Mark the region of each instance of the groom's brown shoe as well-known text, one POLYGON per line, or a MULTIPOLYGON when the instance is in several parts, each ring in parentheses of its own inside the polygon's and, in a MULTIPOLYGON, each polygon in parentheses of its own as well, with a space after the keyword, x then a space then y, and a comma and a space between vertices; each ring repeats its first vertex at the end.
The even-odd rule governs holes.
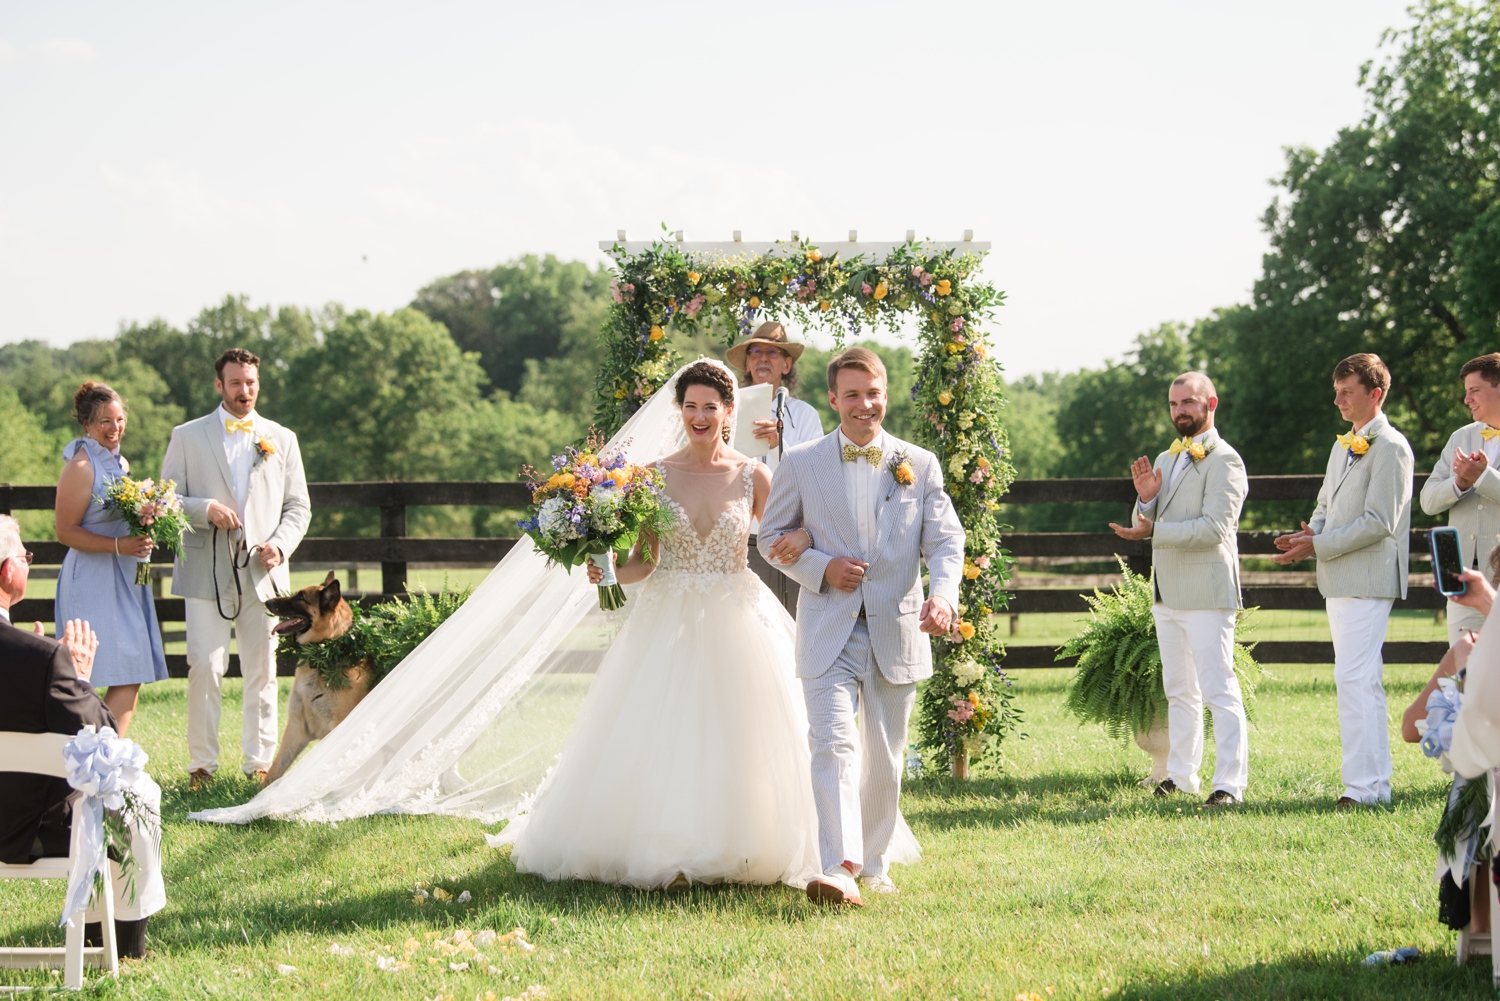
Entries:
POLYGON ((815 904, 837 906, 843 905, 862 906, 862 902, 855 879, 840 865, 827 873, 812 879, 807 886, 808 899, 815 904))

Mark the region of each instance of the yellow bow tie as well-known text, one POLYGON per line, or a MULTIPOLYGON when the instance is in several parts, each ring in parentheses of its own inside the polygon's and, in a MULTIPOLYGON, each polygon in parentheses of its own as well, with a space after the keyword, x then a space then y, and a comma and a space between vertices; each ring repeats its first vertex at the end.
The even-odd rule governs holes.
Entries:
POLYGON ((844 461, 855 461, 862 456, 873 466, 878 466, 883 459, 883 450, 878 446, 872 445, 861 448, 850 444, 844 444, 842 455, 844 461))
POLYGON ((1481 436, 1484 441, 1488 441, 1500 436, 1500 428, 1489 427, 1487 426, 1481 430, 1481 436))
POLYGON ((225 419, 225 432, 230 433, 241 431, 248 433, 253 432, 253 420, 248 418, 241 420, 225 419))
POLYGON ((1191 438, 1185 436, 1180 440, 1174 440, 1169 447, 1168 451, 1170 455, 1176 456, 1190 448, 1193 443, 1191 438))

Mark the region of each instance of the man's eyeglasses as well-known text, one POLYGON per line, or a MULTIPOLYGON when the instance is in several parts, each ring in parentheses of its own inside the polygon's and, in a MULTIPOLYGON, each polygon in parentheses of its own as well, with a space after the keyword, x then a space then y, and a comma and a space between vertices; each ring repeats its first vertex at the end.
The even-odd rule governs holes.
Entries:
POLYGON ((747 350, 747 356, 751 358, 757 358, 764 357, 768 358, 785 357, 785 353, 781 349, 773 347, 761 347, 757 346, 747 350))
POLYGON ((28 567, 32 565, 34 561, 34 554, 30 551, 25 551, 21 556, 8 557, 4 560, 0 560, 0 564, 10 559, 21 559, 28 567))

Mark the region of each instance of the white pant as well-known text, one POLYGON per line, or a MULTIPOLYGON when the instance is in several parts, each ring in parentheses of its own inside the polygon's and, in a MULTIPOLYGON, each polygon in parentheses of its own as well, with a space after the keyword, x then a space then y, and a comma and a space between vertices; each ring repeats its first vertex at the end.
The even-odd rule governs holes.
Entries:
POLYGON ((1388 802, 1391 797, 1392 758, 1390 753, 1386 694, 1384 690, 1382 648, 1393 598, 1327 598, 1326 604, 1335 652, 1334 680, 1336 684, 1343 758, 1342 765, 1343 795, 1361 803, 1388 802))
POLYGON ((888 866, 887 856, 899 813, 899 799, 909 717, 915 700, 916 684, 891 684, 879 670, 864 620, 860 620, 836 661, 819 677, 802 679, 808 714, 813 789, 819 824, 820 861, 825 872, 845 861, 853 862, 857 873, 885 876, 888 866))
MULTIPOLYGON (((189 771, 202 769, 214 774, 218 766, 221 682, 227 668, 231 622, 220 617, 215 600, 185 598, 185 609, 189 687, 188 717, 189 771)), ((269 769, 276 749, 278 696, 272 639, 273 618, 269 617, 264 604, 251 593, 245 593, 240 613, 233 623, 244 684, 242 746, 244 772, 249 775, 260 769, 269 769)))
POLYGON ((1167 765, 1169 777, 1180 790, 1195 794, 1201 789, 1198 773, 1203 754, 1203 711, 1205 704, 1211 709, 1216 745, 1216 766, 1212 788, 1230 793, 1237 800, 1242 799, 1248 780, 1248 738, 1242 691, 1232 666, 1236 610, 1173 610, 1157 602, 1152 608, 1162 660, 1163 682, 1168 702, 1169 753, 1167 765))
POLYGON ((1446 621, 1450 647, 1456 643, 1463 631, 1477 632, 1485 625, 1486 616, 1477 610, 1448 600, 1446 610, 1446 621))

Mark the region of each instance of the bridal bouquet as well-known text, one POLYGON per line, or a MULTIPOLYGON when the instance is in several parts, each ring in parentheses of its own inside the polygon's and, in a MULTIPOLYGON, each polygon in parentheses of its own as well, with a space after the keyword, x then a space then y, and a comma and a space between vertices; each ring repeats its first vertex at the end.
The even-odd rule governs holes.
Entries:
POLYGON ((582 448, 571 448, 552 458, 552 474, 544 479, 528 466, 526 470, 532 495, 529 519, 517 524, 549 559, 568 568, 590 561, 601 568, 605 576, 599 587, 600 608, 610 610, 621 608, 626 601, 609 558, 611 551, 624 560, 645 528, 660 536, 669 522, 662 476, 655 467, 629 464, 621 454, 610 458, 600 454, 602 443, 591 435, 582 448))
MULTIPOLYGON (((132 535, 148 536, 155 546, 164 548, 178 556, 182 556, 182 540, 185 533, 192 530, 175 490, 175 481, 169 480, 158 482, 149 478, 137 481, 126 475, 110 481, 103 497, 99 499, 105 510, 118 514, 126 523, 132 535)), ((150 556, 139 558, 134 584, 143 585, 149 583, 150 556)))

